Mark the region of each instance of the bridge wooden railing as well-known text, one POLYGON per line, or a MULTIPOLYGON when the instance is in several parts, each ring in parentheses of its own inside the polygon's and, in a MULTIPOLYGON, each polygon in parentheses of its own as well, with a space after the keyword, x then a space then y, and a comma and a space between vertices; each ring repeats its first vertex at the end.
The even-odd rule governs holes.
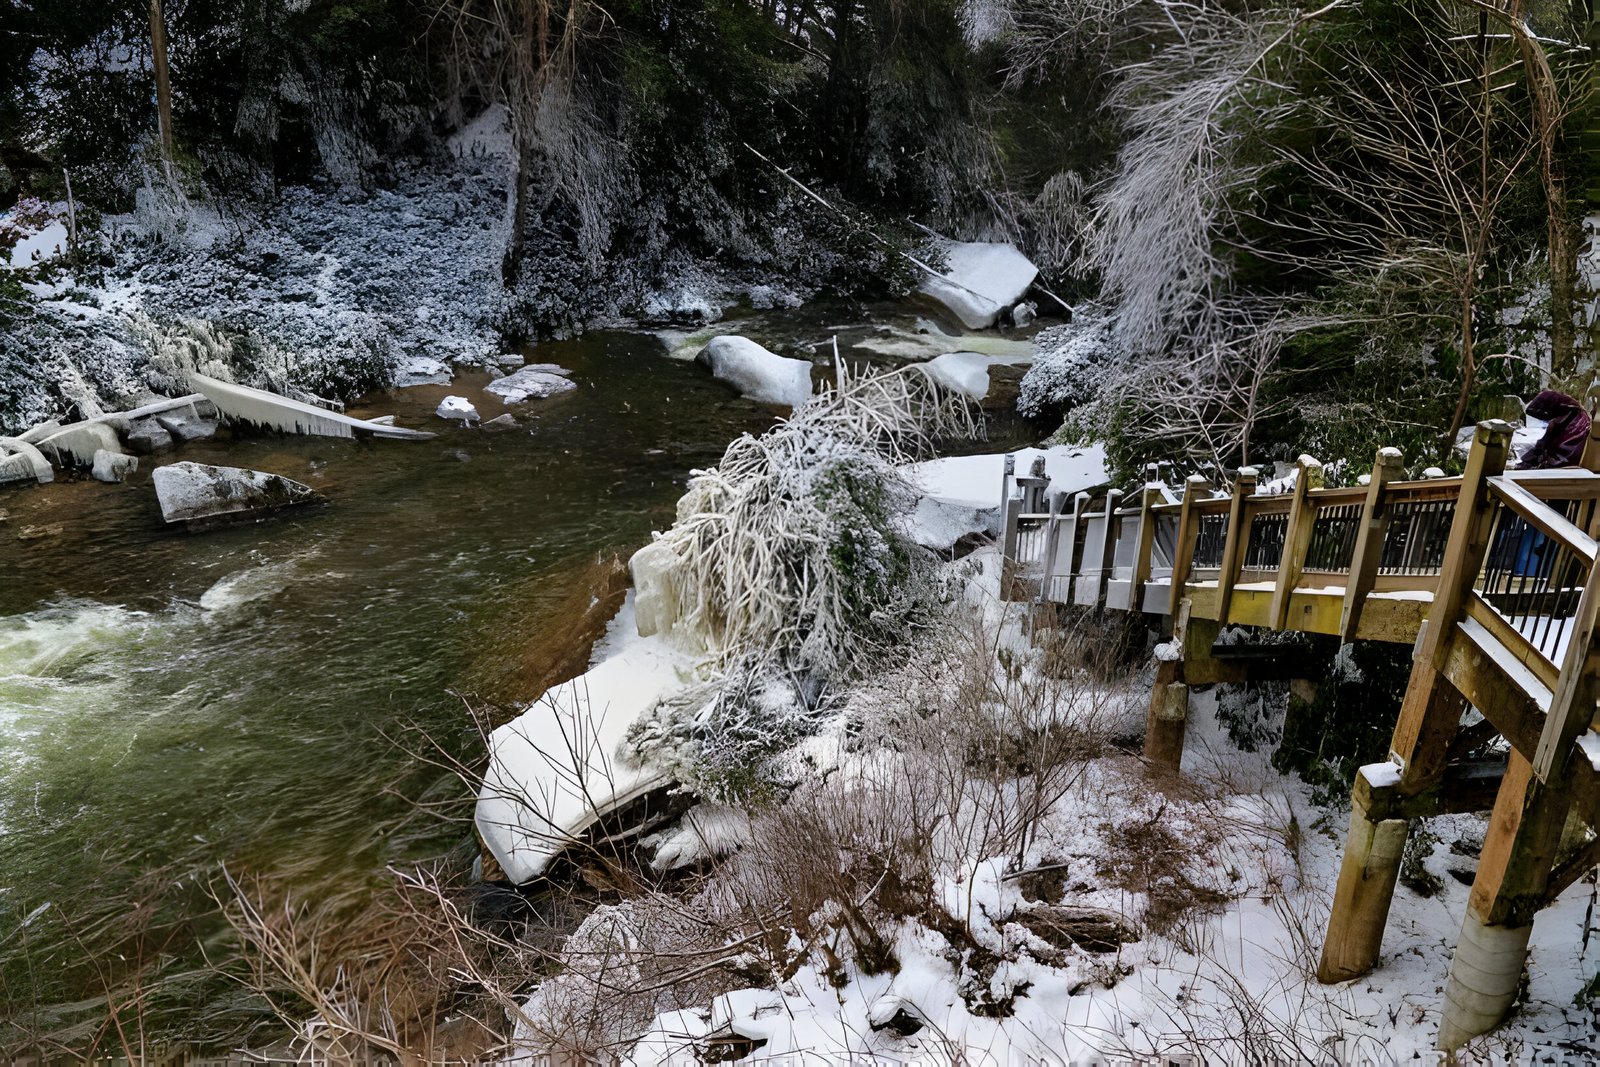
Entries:
POLYGON ((1600 422, 1592 432, 1582 468, 1508 473, 1509 425, 1480 423, 1462 476, 1403 480, 1400 453, 1384 449, 1357 487, 1325 488, 1321 464, 1302 455, 1289 492, 1262 493, 1255 470, 1243 467, 1225 490, 1192 476, 1178 494, 1152 480, 1136 494, 1050 494, 1042 477, 1021 478, 1007 499, 1004 588, 1010 598, 1164 616, 1179 655, 1162 657, 1145 732, 1147 758, 1176 769, 1181 763, 1189 685, 1241 677, 1214 646, 1220 627, 1235 625, 1413 644, 1414 664, 1386 762, 1362 768, 1352 787, 1352 823, 1318 974, 1325 982, 1351 979, 1375 966, 1411 819, 1437 813, 1493 809, 1448 985, 1439 1042, 1447 1051, 1499 1024, 1515 998, 1534 913, 1600 860, 1600 647, 1595 630, 1600 608, 1600 422))

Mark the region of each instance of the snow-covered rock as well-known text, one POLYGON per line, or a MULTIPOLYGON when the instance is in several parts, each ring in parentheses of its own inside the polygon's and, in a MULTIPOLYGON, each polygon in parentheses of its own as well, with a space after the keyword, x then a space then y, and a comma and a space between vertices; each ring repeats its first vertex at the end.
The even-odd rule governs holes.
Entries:
POLYGON ((521 424, 511 413, 503 413, 483 423, 483 429, 496 432, 512 430, 520 428, 521 424))
POLYGON ((164 520, 169 523, 186 522, 193 528, 240 520, 259 519, 288 507, 314 502, 319 497, 308 485, 274 474, 241 468, 184 462, 158 467, 152 477, 164 520))
POLYGON ((945 275, 925 278, 918 289, 949 310, 969 329, 981 329, 993 326, 1002 309, 1016 304, 1037 277, 1038 268, 1011 244, 953 242, 944 247, 949 265, 945 275))
POLYGON ((158 415, 154 417, 158 425, 167 431, 174 440, 180 443, 187 443, 192 441, 208 439, 215 435, 219 424, 214 420, 195 418, 173 415, 158 415))
POLYGON ((133 420, 124 438, 130 451, 140 455, 149 455, 172 449, 175 443, 171 432, 152 418, 133 420))
POLYGON ((634 594, 630 591, 586 674, 556 687, 490 736, 491 758, 477 802, 475 820, 480 836, 507 877, 518 885, 541 875, 555 856, 597 822, 671 780, 665 772, 633 760, 624 744, 629 727, 653 708, 660 697, 692 674, 692 661, 660 640, 635 637, 634 594))
POLYGON ((1019 328, 1024 328, 1032 323, 1037 315, 1037 307, 1030 302, 1020 302, 1012 310, 1012 319, 1013 325, 1019 328))
POLYGON ((450 368, 440 360, 424 356, 408 356, 400 361, 395 370, 394 383, 396 387, 403 388, 424 385, 448 385, 452 379, 450 368))
POLYGON ((812 395, 811 366, 809 362, 779 356, 747 338, 731 335, 712 338, 696 357, 696 361, 710 369, 714 377, 731 385, 746 397, 757 402, 795 407, 802 405, 812 395))
POLYGON ((138 469, 138 458, 102 449, 96 451, 91 470, 92 477, 99 481, 109 483, 119 483, 125 481, 128 475, 138 469))
POLYGON ((987 395, 990 385, 989 368, 991 361, 989 357, 973 352, 954 352, 941 355, 921 365, 930 378, 946 388, 975 400, 981 400, 987 395))
POLYGON ((499 397, 507 404, 517 404, 533 399, 544 399, 577 389, 576 385, 565 376, 569 372, 549 364, 540 364, 525 367, 505 377, 489 383, 484 390, 499 397))
POLYGON ((435 413, 437 417, 461 422, 465 425, 471 425, 478 422, 478 412, 475 406, 465 397, 451 395, 445 397, 438 406, 435 413))
POLYGON ((924 496, 906 519, 906 531, 911 540, 926 548, 943 553, 952 551, 961 542, 971 543, 993 532, 993 514, 977 508, 924 496))

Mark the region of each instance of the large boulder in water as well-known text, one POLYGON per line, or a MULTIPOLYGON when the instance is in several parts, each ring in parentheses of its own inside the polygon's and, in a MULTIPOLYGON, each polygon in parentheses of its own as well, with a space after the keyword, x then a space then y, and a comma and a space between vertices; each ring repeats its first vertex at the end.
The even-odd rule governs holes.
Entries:
POLYGON ((192 529, 263 519, 286 508, 317 501, 320 497, 307 485, 278 475, 247 469, 187 462, 180 462, 156 468, 152 477, 164 519, 169 523, 184 522, 192 529))
POLYGON ((811 362, 778 356, 748 338, 730 335, 713 338, 697 356, 696 361, 710 369, 714 377, 735 387, 742 395, 757 402, 798 408, 812 395, 811 362))
POLYGON ((994 325, 1001 310, 1017 303, 1030 287, 1038 274, 1038 268, 1011 244, 970 242, 947 244, 945 250, 949 266, 944 275, 927 277, 919 287, 920 291, 948 309, 969 329, 983 329, 994 325))

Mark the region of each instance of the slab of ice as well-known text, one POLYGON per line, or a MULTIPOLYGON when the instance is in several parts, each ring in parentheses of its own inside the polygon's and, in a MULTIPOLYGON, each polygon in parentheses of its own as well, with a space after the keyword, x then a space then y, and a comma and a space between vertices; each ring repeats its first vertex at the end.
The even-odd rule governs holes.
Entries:
POLYGON ((452 375, 448 365, 434 358, 422 356, 410 356, 402 360, 395 370, 395 387, 404 388, 422 385, 446 385, 451 381, 452 375))
POLYGON ((714 377, 731 385, 746 397, 761 403, 799 407, 812 395, 811 362, 779 356, 747 338, 736 336, 721 336, 711 339, 696 357, 696 361, 709 368, 714 377))
POLYGON ((1001 310, 1018 302, 1037 276, 1037 267, 1012 245, 1000 243, 950 243, 945 249, 949 265, 945 275, 925 278, 919 289, 947 308, 969 329, 981 329, 993 326, 1001 310))

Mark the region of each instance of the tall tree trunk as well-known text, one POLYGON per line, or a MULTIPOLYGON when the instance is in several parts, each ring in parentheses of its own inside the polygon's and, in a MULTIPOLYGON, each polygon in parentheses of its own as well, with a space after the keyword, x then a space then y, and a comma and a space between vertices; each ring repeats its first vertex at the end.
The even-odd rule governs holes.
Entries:
POLYGON ((170 164, 173 158, 174 144, 172 113, 172 102, 167 52, 167 42, 161 0, 150 0, 150 31, 158 113, 158 125, 163 161, 170 164))

